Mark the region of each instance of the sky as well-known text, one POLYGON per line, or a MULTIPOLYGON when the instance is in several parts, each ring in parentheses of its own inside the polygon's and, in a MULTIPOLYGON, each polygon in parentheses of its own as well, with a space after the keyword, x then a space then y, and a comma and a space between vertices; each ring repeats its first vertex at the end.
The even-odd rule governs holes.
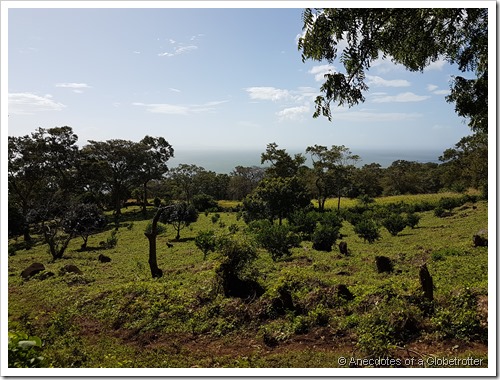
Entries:
POLYGON ((423 73, 413 73, 386 60, 377 60, 366 74, 369 90, 365 93, 366 101, 352 108, 334 108, 332 122, 323 117, 313 119, 314 102, 326 72, 343 69, 339 62, 302 61, 297 41, 302 32, 302 7, 289 8, 207 8, 104 9, 100 8, 32 9, 8 9, 8 134, 14 136, 26 135, 41 127, 71 126, 79 138, 78 143, 81 147, 91 140, 124 139, 138 141, 147 135, 164 137, 176 150, 263 151, 268 143, 276 142, 280 148, 303 151, 310 145, 345 145, 355 153, 360 149, 401 151, 430 150, 440 153, 456 144, 462 137, 471 133, 465 120, 454 113, 454 105, 446 102, 451 76, 462 74, 443 60, 434 61, 423 73))

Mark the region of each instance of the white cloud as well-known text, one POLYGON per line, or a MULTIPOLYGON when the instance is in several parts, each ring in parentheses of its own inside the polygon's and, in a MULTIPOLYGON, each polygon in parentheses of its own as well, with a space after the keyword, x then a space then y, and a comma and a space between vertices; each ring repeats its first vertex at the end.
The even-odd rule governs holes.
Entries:
POLYGON ((387 95, 378 97, 374 97, 373 100, 374 103, 381 103, 402 102, 418 102, 423 101, 431 97, 429 96, 425 96, 417 95, 411 92, 406 92, 393 96, 387 95))
POLYGON ((8 110, 9 114, 28 115, 43 111, 59 111, 66 107, 64 104, 53 101, 51 95, 40 96, 32 93, 8 93, 8 110))
POLYGON ((275 101, 286 100, 290 98, 290 92, 287 90, 280 89, 273 87, 250 87, 245 89, 248 93, 251 99, 258 100, 270 100, 275 101))
POLYGON ((304 114, 309 113, 310 113, 310 109, 308 105, 304 105, 302 106, 301 106, 286 108, 276 113, 276 115, 278 115, 280 121, 289 120, 294 121, 303 119, 304 114))
POLYGON ((198 47, 194 45, 190 45, 186 46, 179 46, 175 47, 173 52, 167 52, 159 53, 158 56, 162 57, 164 56, 171 57, 187 53, 188 52, 199 49, 198 48, 198 47))
POLYGON ((393 121, 414 120, 423 116, 419 113, 401 113, 395 112, 383 113, 360 111, 351 111, 347 112, 332 113, 332 120, 344 120, 354 122, 389 122, 393 121))
POLYGON ((180 93, 181 91, 181 90, 174 88, 169 88, 170 91, 180 93))
POLYGON ((83 93, 83 89, 88 89, 92 87, 85 83, 58 83, 54 86, 60 88, 66 88, 73 89, 73 92, 76 93, 83 93))
POLYGON ((317 82, 320 82, 324 80, 325 73, 326 74, 330 74, 336 72, 336 70, 334 66, 330 65, 321 65, 319 66, 315 66, 311 68, 308 72, 314 75, 317 82))
POLYGON ((450 92, 450 90, 438 90, 438 86, 437 85, 429 84, 427 86, 427 90, 433 93, 433 94, 440 95, 448 95, 450 92))
POLYGON ((366 75, 367 80, 367 84, 370 85, 381 87, 406 87, 410 86, 410 82, 406 80, 399 79, 393 80, 387 80, 377 76, 366 75))
POLYGON ((151 113, 155 113, 177 115, 187 115, 192 114, 212 112, 216 111, 216 106, 220 105, 228 101, 213 101, 202 104, 186 105, 177 105, 165 103, 152 103, 148 104, 136 102, 131 105, 146 107, 147 111, 151 113))
POLYGON ((92 87, 85 83, 58 83, 55 85, 56 87, 65 88, 79 89, 84 88, 90 88, 92 87))
POLYGON ((432 70, 441 71, 446 64, 447 63, 444 59, 440 58, 437 61, 433 62, 431 62, 425 69, 425 70, 434 71, 432 70))

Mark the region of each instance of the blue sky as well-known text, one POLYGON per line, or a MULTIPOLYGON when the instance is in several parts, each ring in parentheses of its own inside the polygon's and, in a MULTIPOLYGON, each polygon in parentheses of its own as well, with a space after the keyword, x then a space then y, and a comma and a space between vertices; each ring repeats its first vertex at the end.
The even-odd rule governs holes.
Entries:
POLYGON ((369 88, 365 102, 352 108, 335 108, 332 123, 324 118, 313 119, 314 101, 326 71, 342 69, 340 63, 302 61, 296 40, 302 31, 301 8, 261 9, 10 9, 8 16, 8 135, 25 135, 40 127, 71 126, 79 137, 79 144, 84 145, 87 140, 127 139, 138 141, 146 135, 165 137, 175 149, 264 150, 268 143, 275 142, 282 148, 304 151, 310 145, 345 145, 356 153, 356 149, 433 150, 440 152, 453 145, 470 132, 464 120, 455 114, 454 105, 445 102, 451 76, 460 73, 443 61, 436 61, 423 73, 412 73, 387 61, 377 61, 367 74, 369 88))

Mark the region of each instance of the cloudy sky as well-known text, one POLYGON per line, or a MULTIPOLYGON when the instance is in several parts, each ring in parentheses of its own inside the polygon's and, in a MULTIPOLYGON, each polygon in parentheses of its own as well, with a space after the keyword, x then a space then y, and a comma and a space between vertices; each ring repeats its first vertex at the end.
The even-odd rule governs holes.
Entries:
POLYGON ((313 119, 314 101, 326 72, 342 69, 340 63, 302 61, 296 42, 302 31, 302 8, 176 9, 14 9, 8 11, 8 135, 25 135, 40 127, 71 126, 79 137, 79 144, 84 145, 87 140, 126 139, 137 141, 147 135, 165 137, 177 150, 185 148, 242 149, 264 149, 268 143, 275 142, 282 148, 303 150, 310 145, 345 145, 353 149, 434 149, 441 152, 471 132, 465 122, 454 113, 454 105, 446 103, 450 78, 460 73, 443 61, 438 61, 429 66, 424 73, 412 73, 387 61, 377 61, 367 74, 368 89, 366 102, 352 108, 335 108, 332 123, 324 118, 313 119))

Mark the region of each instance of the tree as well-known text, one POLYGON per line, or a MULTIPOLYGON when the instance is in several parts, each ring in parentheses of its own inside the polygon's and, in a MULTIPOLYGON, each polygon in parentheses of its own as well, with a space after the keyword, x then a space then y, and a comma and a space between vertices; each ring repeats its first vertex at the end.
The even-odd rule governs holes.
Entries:
POLYGON ((159 223, 158 223, 163 212, 173 207, 174 206, 165 206, 157 209, 157 210, 150 224, 144 233, 148 240, 149 244, 149 252, 148 261, 150 268, 151 273, 153 278, 161 278, 163 275, 163 271, 158 267, 157 262, 156 238, 159 233, 159 223))
POLYGON ((241 200, 249 194, 256 188, 258 184, 264 177, 265 173, 265 169, 255 166, 250 167, 236 166, 234 170, 230 173, 230 179, 228 185, 228 194, 231 199, 237 200, 241 200))
POLYGON ((170 144, 162 137, 155 138, 155 137, 146 136, 139 142, 142 146, 141 158, 137 174, 138 178, 142 185, 143 189, 143 214, 146 215, 147 197, 147 186, 149 182, 156 179, 159 180, 166 174, 168 170, 167 161, 174 156, 174 150, 170 144))
POLYGON ((217 242, 217 238, 214 231, 209 230, 207 231, 200 231, 195 238, 195 243, 196 247, 200 249, 203 253, 203 260, 205 260, 209 252, 213 252, 216 248, 217 242))
POLYGON ((446 98, 448 102, 455 102, 456 111, 460 116, 469 117, 469 125, 473 131, 482 131, 487 133, 487 120, 488 98, 487 94, 488 68, 488 10, 484 8, 380 8, 374 9, 352 8, 332 8, 328 9, 306 9, 303 14, 303 35, 299 40, 298 48, 302 53, 303 62, 309 59, 333 63, 338 57, 346 72, 332 72, 325 75, 325 81, 321 87, 323 94, 317 97, 314 118, 322 115, 331 120, 330 106, 332 102, 342 105, 346 104, 350 107, 365 100, 363 93, 368 90, 365 74, 375 60, 389 58, 395 63, 402 64, 410 71, 422 71, 431 63, 443 58, 452 64, 456 64, 462 72, 474 71, 476 78, 466 79, 460 76, 455 77, 451 86, 451 94, 446 98), (339 46, 345 41, 347 45, 340 53, 339 46))
POLYGON ((97 183, 97 186, 105 186, 102 190, 109 193, 111 198, 111 203, 117 218, 120 215, 123 201, 127 199, 130 194, 131 189, 138 183, 138 177, 142 164, 141 146, 137 143, 126 140, 114 139, 101 142, 97 141, 89 140, 89 144, 83 147, 82 152, 84 162, 82 166, 85 168, 85 175, 89 182, 93 183, 97 183))
POLYGON ((296 177, 283 178, 281 177, 272 177, 262 180, 252 194, 246 197, 243 202, 245 211, 247 215, 247 220, 266 219, 272 222, 276 219, 278 219, 280 226, 284 218, 297 209, 304 208, 310 204, 310 196, 305 188, 296 177))
POLYGON ((266 174, 273 177, 278 177, 285 178, 297 175, 299 168, 305 163, 306 159, 302 154, 296 154, 293 158, 283 149, 278 149, 278 145, 275 143, 271 143, 267 145, 266 152, 262 153, 261 158, 261 165, 267 162, 271 162, 271 167, 267 169, 266 174))
POLYGON ((182 199, 186 201, 189 205, 191 203, 192 199, 196 192, 196 183, 195 179, 200 173, 205 171, 204 167, 200 167, 192 164, 180 164, 171 170, 170 171, 168 176, 171 181, 172 185, 177 186, 180 191, 182 199))
POLYGON ((63 225, 65 231, 69 234, 79 235, 83 239, 83 243, 81 246, 81 250, 86 250, 88 239, 91 234, 96 233, 104 229, 107 223, 106 218, 100 208, 94 204, 77 204, 70 207, 64 218, 63 225))
POLYGON ((443 164, 441 165, 442 173, 442 178, 446 186, 453 189, 465 190, 468 187, 480 188, 487 191, 488 177, 488 141, 487 136, 483 133, 478 133, 462 138, 453 148, 447 149, 439 159, 443 164))
POLYGON ((354 197, 358 197, 364 195, 373 198, 381 195, 383 191, 383 187, 381 183, 381 179, 383 175, 383 170, 380 164, 376 163, 369 164, 365 164, 360 168, 354 171, 353 176, 353 184, 352 191, 349 192, 349 196, 354 197))
POLYGON ((198 217, 198 213, 194 207, 186 202, 180 202, 171 205, 164 210, 160 217, 160 221, 167 224, 171 224, 174 228, 176 232, 176 240, 180 240, 180 231, 184 228, 197 221, 198 217))
POLYGON ((313 161, 313 166, 316 177, 316 185, 318 192, 318 197, 319 209, 323 210, 326 199, 331 195, 335 194, 338 199, 338 209, 340 209, 340 201, 342 196, 347 193, 352 182, 352 179, 355 168, 354 164, 361 159, 357 155, 353 155, 351 151, 343 145, 339 146, 332 145, 330 149, 324 146, 315 145, 307 148, 305 153, 310 153, 313 161))
POLYGON ((18 205, 25 222, 23 234, 26 242, 32 241, 29 231, 28 213, 37 206, 39 200, 46 200, 51 197, 57 192, 73 193, 75 185, 74 181, 75 169, 78 158, 77 136, 70 127, 65 126, 48 129, 39 128, 30 135, 19 137, 8 136, 8 178, 9 202, 18 205))

